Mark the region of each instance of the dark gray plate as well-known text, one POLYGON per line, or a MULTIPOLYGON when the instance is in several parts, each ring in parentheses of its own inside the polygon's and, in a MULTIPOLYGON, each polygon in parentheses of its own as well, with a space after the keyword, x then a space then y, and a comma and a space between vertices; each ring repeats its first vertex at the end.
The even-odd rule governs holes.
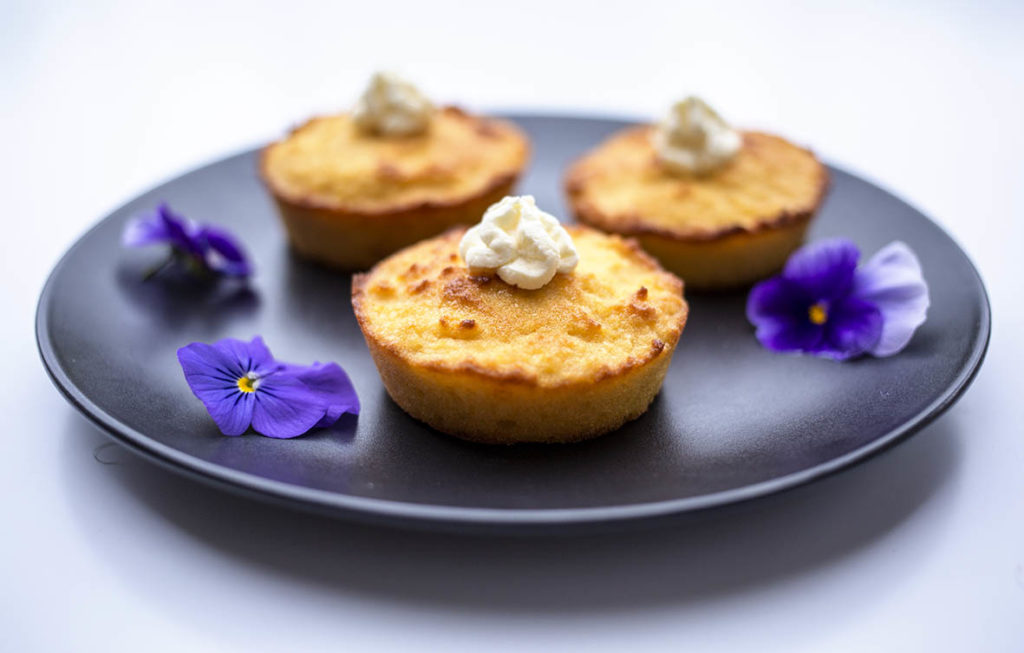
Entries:
MULTIPOLYGON (((832 188, 810 237, 841 235, 853 238, 867 255, 896 238, 907 242, 918 253, 933 293, 929 319, 900 356, 844 363, 774 354, 760 348, 744 315, 744 293, 690 297, 691 316, 661 393, 644 416, 613 433, 587 443, 563 446, 490 447, 468 444, 435 432, 408 417, 386 396, 349 305, 350 278, 305 263, 291 256, 273 207, 256 176, 256 152, 242 153, 186 174, 132 200, 84 235, 56 266, 42 294, 37 315, 37 338, 44 363, 57 386, 76 407, 118 441, 164 465, 220 487, 333 514, 422 526, 523 532, 625 523, 736 502, 798 485, 860 461, 909 435, 948 408, 967 387, 983 359, 991 327, 985 288, 964 252, 928 218, 883 190, 834 168, 832 188), (174 352, 185 343, 262 334, 276 356, 291 361, 336 360, 351 374, 364 407, 359 419, 347 417, 336 427, 284 442, 255 435, 222 437, 185 383, 174 352), (225 225, 242 237, 259 268, 250 292, 224 287, 202 290, 166 279, 140 283, 140 272, 159 257, 156 252, 122 251, 118 239, 125 220, 163 200, 192 218, 225 225)), ((574 158, 626 123, 609 120, 533 116, 515 118, 534 140, 535 158, 521 189, 558 214, 566 214, 559 184, 564 168, 574 158)))

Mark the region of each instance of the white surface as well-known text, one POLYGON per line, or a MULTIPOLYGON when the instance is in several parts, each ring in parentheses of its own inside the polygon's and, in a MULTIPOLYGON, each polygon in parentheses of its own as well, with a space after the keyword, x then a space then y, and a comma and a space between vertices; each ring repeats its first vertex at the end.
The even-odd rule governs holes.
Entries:
POLYGON ((101 651, 428 650, 513 650, 566 644, 590 650, 927 651, 1024 651, 1024 444, 1019 375, 1024 366, 1020 290, 1024 204, 1024 4, 852 3, 850 7, 804 3, 768 9, 746 4, 631 3, 616 10, 597 9, 598 3, 507 2, 491 8, 460 2, 334 4, 177 2, 143 8, 129 2, 56 4, 0 2, 0 188, 4 190, 2 376, 5 455, 0 460, 0 649, 101 651), (32 333, 33 306, 47 272, 80 232, 132 194, 196 164, 272 138, 298 119, 351 103, 372 67, 399 67, 439 99, 457 99, 472 107, 527 107, 653 115, 683 92, 698 91, 736 123, 779 130, 896 191, 947 227, 978 263, 990 291, 996 321, 988 359, 971 390, 951 412, 907 443, 848 473, 741 509, 710 514, 682 528, 573 540, 487 540, 411 534, 353 526, 259 505, 200 487, 138 460, 107 441, 63 401, 38 364, 32 333))

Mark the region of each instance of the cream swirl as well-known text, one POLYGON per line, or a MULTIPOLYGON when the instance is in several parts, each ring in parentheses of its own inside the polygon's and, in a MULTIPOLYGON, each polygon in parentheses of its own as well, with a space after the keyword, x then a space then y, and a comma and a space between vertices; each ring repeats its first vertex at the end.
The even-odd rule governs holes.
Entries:
POLYGON ((506 283, 530 290, 541 288, 554 278, 556 273, 570 273, 576 266, 579 259, 571 237, 555 217, 539 209, 533 196, 507 196, 487 209, 480 222, 465 233, 459 245, 459 254, 472 272, 495 273, 506 283))
POLYGON ((714 171, 728 163, 739 151, 742 145, 742 136, 719 116, 712 108, 699 98, 691 96, 675 104, 653 134, 653 143, 659 162, 671 172, 681 174, 702 174, 714 171))
POLYGON ((367 88, 358 101, 353 111, 353 118, 357 127, 365 132, 386 136, 405 136, 419 134, 427 129, 434 110, 433 105, 414 85, 393 73, 385 72, 377 72, 371 79, 367 88))

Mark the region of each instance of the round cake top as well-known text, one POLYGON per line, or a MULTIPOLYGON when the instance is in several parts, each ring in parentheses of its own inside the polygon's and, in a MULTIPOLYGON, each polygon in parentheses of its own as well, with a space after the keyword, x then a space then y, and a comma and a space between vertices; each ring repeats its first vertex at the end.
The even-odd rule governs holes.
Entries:
POLYGON ((314 118, 296 129, 285 139, 266 148, 263 153, 262 172, 265 181, 279 199, 303 206, 367 213, 386 213, 422 207, 458 204, 481 195, 515 178, 525 164, 529 149, 527 139, 518 128, 505 121, 469 115, 453 106, 434 112, 428 129, 422 134, 403 136, 378 136, 359 129, 350 114, 314 118))
POLYGON ((589 224, 612 231, 634 235, 655 234, 677 239, 704 240, 810 217, 822 199, 827 183, 827 171, 811 152, 774 135, 757 132, 743 132, 743 145, 733 160, 720 169, 705 175, 687 175, 668 171, 658 161, 651 138, 654 127, 647 125, 622 130, 573 164, 566 177, 566 187, 578 217, 589 224))
POLYGON ((687 305, 682 296, 682 282, 651 259, 634 242, 579 226, 567 227, 579 253, 579 264, 571 274, 560 274, 539 290, 522 290, 495 277, 472 276, 458 255, 458 244, 465 230, 459 228, 412 246, 384 260, 366 274, 355 276, 353 283, 353 306, 366 337, 413 365, 440 371, 463 372, 515 383, 552 387, 594 382, 622 374, 674 349, 687 318, 687 305))

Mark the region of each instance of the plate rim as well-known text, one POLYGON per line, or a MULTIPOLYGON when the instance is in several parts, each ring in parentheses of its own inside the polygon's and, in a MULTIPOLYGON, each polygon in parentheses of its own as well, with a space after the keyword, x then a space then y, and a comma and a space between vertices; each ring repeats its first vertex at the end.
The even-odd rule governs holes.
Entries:
MULTIPOLYGON (((904 423, 867 444, 818 465, 753 484, 701 495, 633 504, 550 509, 469 507, 416 503, 350 495, 289 484, 206 461, 159 442, 115 418, 96 404, 72 382, 61 365, 49 335, 48 309, 52 303, 55 281, 71 256, 94 231, 131 202, 133 198, 115 208, 77 237, 50 271, 36 304, 35 333, 38 352, 49 378, 67 401, 105 434, 145 458, 189 478, 261 500, 325 514, 393 525, 471 527, 564 527, 649 520, 739 503, 791 489, 833 474, 867 460, 904 440, 936 419, 958 401, 976 377, 986 357, 991 338, 991 302, 980 272, 958 241, 941 225, 882 185, 826 161, 827 168, 870 185, 923 216, 951 242, 972 273, 974 285, 979 292, 981 314, 967 363, 960 369, 956 378, 937 398, 904 423)), ((549 113, 498 113, 509 119, 563 119, 627 123, 622 117, 549 113)), ((145 194, 185 175, 194 174, 232 158, 249 155, 261 148, 248 148, 217 158, 151 185, 138 194, 145 194)))

